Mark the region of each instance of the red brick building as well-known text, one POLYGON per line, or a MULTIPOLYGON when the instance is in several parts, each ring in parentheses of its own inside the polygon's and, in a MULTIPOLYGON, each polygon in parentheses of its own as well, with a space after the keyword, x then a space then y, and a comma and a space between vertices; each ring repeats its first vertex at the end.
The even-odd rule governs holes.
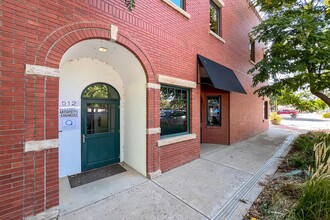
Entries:
POLYGON ((178 166, 198 158, 200 154, 200 143, 231 144, 248 138, 268 129, 267 110, 267 100, 253 94, 250 77, 246 72, 263 56, 262 45, 254 42, 249 33, 260 21, 259 16, 248 0, 226 1, 217 0, 209 1, 193 0, 189 1, 161 0, 136 1, 135 9, 129 11, 123 0, 21 1, 2 0, 0 10, 0 112, 0 219, 20 219, 51 210, 56 211, 59 204, 59 178, 109 164, 124 162, 142 174, 151 178, 178 166))

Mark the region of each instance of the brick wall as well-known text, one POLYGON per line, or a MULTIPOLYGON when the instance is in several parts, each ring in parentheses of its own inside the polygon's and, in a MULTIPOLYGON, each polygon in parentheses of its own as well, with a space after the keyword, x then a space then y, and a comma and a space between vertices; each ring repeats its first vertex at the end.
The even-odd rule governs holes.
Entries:
MULTIPOLYGON (((246 71, 253 66, 249 63, 248 36, 252 26, 258 24, 258 19, 246 0, 224 1, 226 5, 223 9, 223 37, 226 43, 224 44, 209 34, 209 2, 197 0, 187 1, 186 10, 191 16, 189 20, 160 0, 137 1, 135 9, 129 13, 122 0, 70 0, 39 1, 35 0, 21 1, 1 0, 0 5, 0 72, 0 219, 20 219, 25 216, 37 213, 58 204, 58 149, 24 153, 23 146, 26 141, 53 139, 57 139, 58 78, 24 75, 25 63, 57 68, 62 55, 73 44, 85 39, 98 38, 109 39, 109 25, 113 24, 119 27, 119 43, 125 46, 138 56, 147 74, 148 82, 156 82, 155 75, 160 74, 196 81, 197 52, 232 69, 237 73, 249 95, 245 96, 236 94, 230 97, 230 138, 231 142, 242 140, 267 128, 259 119, 262 111, 261 100, 252 94, 250 77, 245 75, 246 71)), ((197 158, 199 154, 200 86, 192 90, 191 132, 197 134, 197 139, 159 148, 155 145, 160 135, 148 135, 148 173, 160 169, 164 171, 197 158)), ((148 94, 148 128, 159 127, 159 93, 148 94), (154 97, 156 102, 151 102, 154 97)), ((257 58, 261 57, 261 46, 257 44, 257 58)))

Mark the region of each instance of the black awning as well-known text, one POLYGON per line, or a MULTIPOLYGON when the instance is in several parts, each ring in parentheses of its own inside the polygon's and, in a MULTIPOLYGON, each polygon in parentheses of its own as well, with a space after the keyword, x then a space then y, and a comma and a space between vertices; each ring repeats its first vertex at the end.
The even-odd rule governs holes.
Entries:
POLYGON ((198 58, 201 63, 205 69, 209 77, 211 82, 215 88, 227 91, 231 91, 240 93, 247 94, 237 77, 233 70, 213 61, 198 54, 198 58))

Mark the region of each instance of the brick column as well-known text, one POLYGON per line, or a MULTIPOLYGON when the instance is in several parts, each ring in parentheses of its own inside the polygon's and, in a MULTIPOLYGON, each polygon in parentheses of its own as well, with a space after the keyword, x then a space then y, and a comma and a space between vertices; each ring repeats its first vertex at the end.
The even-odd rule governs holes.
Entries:
POLYGON ((59 165, 58 146, 58 108, 59 86, 59 70, 46 67, 31 65, 26 65, 25 76, 25 125, 24 160, 24 195, 23 208, 25 217, 38 215, 47 218, 53 217, 58 215, 59 196, 59 180, 58 169, 59 165))

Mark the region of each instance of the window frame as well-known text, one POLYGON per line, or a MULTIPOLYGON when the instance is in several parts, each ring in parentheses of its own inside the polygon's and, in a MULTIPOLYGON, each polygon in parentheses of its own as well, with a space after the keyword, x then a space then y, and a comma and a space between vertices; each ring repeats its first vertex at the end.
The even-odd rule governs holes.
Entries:
POLYGON ((269 109, 268 111, 269 107, 269 102, 267 101, 263 101, 263 120, 268 120, 269 118, 269 109))
POLYGON ((178 7, 182 9, 182 10, 186 10, 186 1, 184 0, 178 0, 180 1, 180 5, 175 4, 176 3, 172 0, 170 0, 170 1, 178 7))
POLYGON ((249 47, 250 51, 250 62, 251 60, 254 64, 256 61, 256 55, 255 51, 256 53, 255 48, 256 50, 255 43, 255 39, 251 37, 250 38, 250 47, 249 45, 250 49, 249 47))
POLYGON ((221 95, 214 95, 210 96, 206 96, 206 113, 207 111, 206 118, 206 123, 207 127, 221 127, 222 125, 222 113, 221 109, 222 111, 221 104, 221 95), (208 103, 209 98, 214 98, 212 99, 218 98, 219 100, 219 124, 217 124, 213 125, 208 123, 209 122, 208 120, 210 115, 209 114, 209 101, 208 103))
POLYGON ((209 30, 212 31, 212 32, 220 37, 222 37, 222 27, 221 23, 222 19, 221 20, 222 16, 222 7, 221 7, 212 0, 210 0, 210 8, 211 6, 216 9, 217 15, 217 32, 216 32, 212 30, 211 29, 211 8, 210 11, 210 21, 209 19, 210 25, 209 30))
POLYGON ((186 0, 180 0, 180 6, 179 6, 176 4, 171 0, 161 0, 165 3, 181 14, 187 18, 188 19, 190 19, 191 16, 190 15, 187 11, 186 13, 186 0), (182 3, 182 8, 181 6, 182 3))
MULTIPOLYGON (((191 121, 190 123, 191 107, 191 103, 190 96, 191 90, 192 89, 183 87, 170 85, 166 84, 160 84, 160 89, 161 91, 162 87, 166 87, 168 88, 175 89, 186 90, 187 92, 187 109, 186 111, 187 131, 183 132, 176 133, 172 134, 162 135, 161 134, 160 132, 160 139, 164 139, 174 137, 190 134, 191 134, 191 128, 190 130, 191 121)), ((160 112, 161 112, 161 107, 159 108, 160 112)), ((160 97, 160 102, 161 100, 161 95, 160 97)), ((160 123, 160 127, 161 129, 161 125, 160 123)), ((160 121, 160 118, 159 119, 160 121)))

